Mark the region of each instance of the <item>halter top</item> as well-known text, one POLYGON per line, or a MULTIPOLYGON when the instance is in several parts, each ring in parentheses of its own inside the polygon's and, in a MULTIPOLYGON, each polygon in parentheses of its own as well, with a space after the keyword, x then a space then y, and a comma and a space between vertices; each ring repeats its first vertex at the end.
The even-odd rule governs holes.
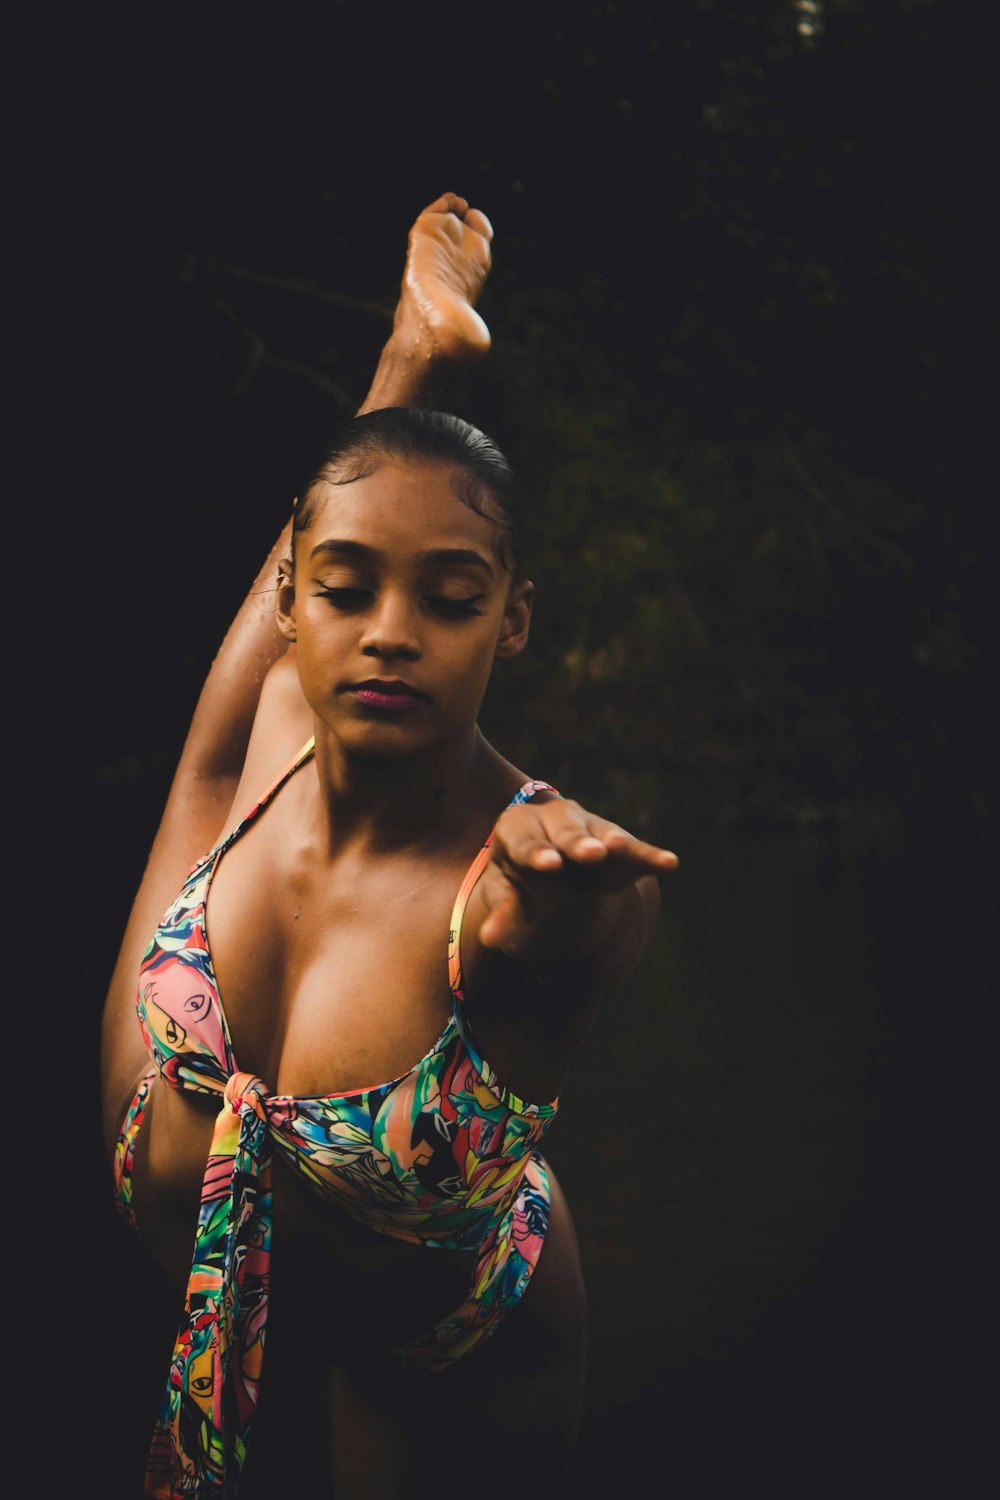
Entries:
MULTIPOLYGON (((221 859, 315 750, 311 738, 266 794, 224 840, 197 863, 161 922, 140 965, 137 1012, 154 1071, 172 1088, 217 1095, 221 1105, 206 1166, 189 1287, 163 1408, 154 1438, 149 1474, 161 1476, 147 1494, 228 1494, 243 1463, 247 1433, 256 1403, 266 1323, 271 1231, 270 1153, 273 1145, 312 1192, 378 1232, 427 1246, 475 1251, 475 1297, 451 1319, 396 1354, 404 1363, 439 1369, 475 1340, 477 1322, 486 1323, 509 1281, 515 1204, 522 1210, 522 1241, 532 1237, 523 1215, 528 1178, 540 1196, 538 1147, 559 1103, 529 1104, 504 1086, 478 1052, 464 1022, 460 946, 462 922, 468 897, 488 862, 492 831, 469 868, 455 901, 447 944, 451 1013, 441 1034, 414 1067, 390 1082, 319 1097, 271 1095, 262 1080, 239 1070, 211 958, 205 912, 211 881, 221 859)), ((518 1246, 526 1282, 542 1244, 518 1246)), ((524 803, 549 784, 529 780, 507 805, 524 803)), ((127 1120, 120 1147, 130 1157, 133 1138, 127 1120)))

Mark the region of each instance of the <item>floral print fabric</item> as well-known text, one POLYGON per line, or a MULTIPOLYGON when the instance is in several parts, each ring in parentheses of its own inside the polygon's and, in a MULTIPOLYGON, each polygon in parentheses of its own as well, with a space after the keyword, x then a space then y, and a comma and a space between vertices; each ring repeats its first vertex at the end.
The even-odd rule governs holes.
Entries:
MULTIPOLYGON (((131 1172, 136 1137, 156 1074, 171 1087, 218 1095, 221 1107, 206 1168, 190 1282, 147 1471, 146 1495, 163 1497, 235 1495, 257 1399, 265 1339, 271 1226, 270 1160, 276 1148, 313 1192, 378 1231, 416 1243, 476 1253, 468 1298, 449 1318, 390 1356, 399 1371, 432 1371, 445 1368, 487 1338, 525 1290, 544 1242, 549 1212, 548 1176, 537 1149, 559 1103, 532 1106, 506 1090, 475 1050, 463 1020, 459 938, 466 901, 488 859, 491 835, 468 872, 456 900, 448 941, 452 1015, 430 1050, 409 1072, 386 1084, 317 1099, 270 1095, 262 1081, 239 1071, 207 944, 205 909, 211 879, 220 859, 313 751, 312 740, 228 838, 195 866, 154 936, 140 967, 137 1012, 154 1069, 143 1078, 124 1122, 115 1157, 119 1204, 132 1223, 131 1172)), ((510 804, 528 801, 546 783, 528 782, 510 804)))

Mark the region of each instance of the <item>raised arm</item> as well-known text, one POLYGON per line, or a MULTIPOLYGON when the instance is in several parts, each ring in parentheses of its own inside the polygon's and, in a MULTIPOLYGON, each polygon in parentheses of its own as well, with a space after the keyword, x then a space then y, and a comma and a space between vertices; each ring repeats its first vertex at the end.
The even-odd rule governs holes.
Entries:
MULTIPOLYGON (((290 553, 291 520, 284 526, 221 645, 202 689, 128 924, 105 1007, 102 1041, 102 1086, 107 1144, 112 1146, 120 1107, 143 1064, 144 1052, 134 1017, 134 980, 150 934, 195 860, 214 844, 233 806, 252 742, 253 725, 260 709, 286 726, 289 746, 306 740, 312 720, 300 691, 293 659, 276 627, 273 602, 279 563, 290 553)), ((474 306, 489 272, 492 229, 486 216, 450 192, 425 208, 410 230, 404 275, 391 336, 382 352, 362 412, 388 406, 430 406, 451 369, 481 357, 489 347, 490 334, 474 306)))

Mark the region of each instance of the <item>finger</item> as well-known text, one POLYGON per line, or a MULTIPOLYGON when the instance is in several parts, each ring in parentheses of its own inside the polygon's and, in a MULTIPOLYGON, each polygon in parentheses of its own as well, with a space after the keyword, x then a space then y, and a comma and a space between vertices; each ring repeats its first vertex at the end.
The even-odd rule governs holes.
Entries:
POLYGON ((605 831, 615 827, 605 820, 593 817, 574 801, 562 800, 542 804, 539 810, 539 820, 548 839, 559 852, 575 862, 591 863, 603 861, 609 853, 609 846, 602 835, 605 831))
POLYGON ((641 856, 648 867, 655 871, 674 869, 680 865, 679 856, 673 851, 656 846, 644 845, 643 852, 641 856))
POLYGON ((564 802, 544 804, 541 820, 553 846, 574 863, 587 864, 599 863, 609 856, 624 860, 637 869, 664 870, 676 867, 680 861, 675 853, 638 838, 619 826, 588 813, 576 803, 564 802))
POLYGON ((498 863, 529 870, 547 871, 561 868, 563 861, 561 853, 554 846, 543 823, 534 809, 518 808, 504 814, 497 824, 493 842, 493 856, 498 863))
POLYGON ((497 825, 497 841, 512 865, 543 872, 559 870, 566 861, 586 865, 600 863, 608 857, 610 849, 600 836, 600 829, 613 827, 604 820, 594 819, 574 801, 560 800, 511 810, 497 825))
POLYGON ((676 868, 680 861, 675 852, 639 839, 620 828, 612 827, 599 834, 612 856, 624 859, 638 868, 650 869, 654 871, 676 868))
POLYGON ((494 838, 494 857, 499 865, 542 873, 558 871, 565 864, 587 867, 601 864, 610 857, 636 872, 660 873, 676 867, 680 861, 675 853, 637 838, 619 826, 589 813, 577 803, 567 799, 508 810, 498 822, 494 838))

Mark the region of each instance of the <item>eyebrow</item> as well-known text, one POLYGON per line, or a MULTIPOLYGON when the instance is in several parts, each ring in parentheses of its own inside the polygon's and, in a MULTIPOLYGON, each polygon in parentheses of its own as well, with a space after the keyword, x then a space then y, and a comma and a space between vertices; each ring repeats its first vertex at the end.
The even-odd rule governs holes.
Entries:
MULTIPOLYGON (((465 564, 482 568, 492 579, 495 570, 483 555, 472 549, 462 548, 440 548, 423 552, 418 556, 421 562, 432 565, 465 564)), ((359 542, 343 539, 327 539, 317 544, 309 554, 310 558, 322 553, 379 561, 383 555, 377 550, 359 542)))

